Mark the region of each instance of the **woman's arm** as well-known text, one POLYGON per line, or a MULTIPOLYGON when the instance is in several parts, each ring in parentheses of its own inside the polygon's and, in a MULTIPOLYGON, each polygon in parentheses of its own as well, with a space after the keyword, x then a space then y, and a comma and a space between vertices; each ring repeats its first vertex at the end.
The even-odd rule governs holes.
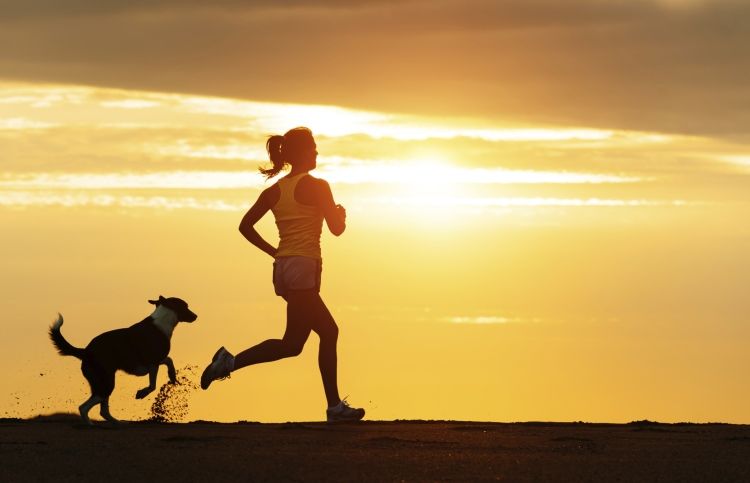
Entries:
POLYGON ((335 203, 329 184, 323 180, 318 180, 318 198, 328 227, 332 234, 339 236, 345 231, 346 225, 346 211, 344 207, 335 203))
POLYGON ((273 205, 269 188, 263 191, 255 203, 244 216, 239 226, 240 233, 252 244, 272 257, 275 257, 277 249, 264 240, 253 226, 270 210, 273 205))

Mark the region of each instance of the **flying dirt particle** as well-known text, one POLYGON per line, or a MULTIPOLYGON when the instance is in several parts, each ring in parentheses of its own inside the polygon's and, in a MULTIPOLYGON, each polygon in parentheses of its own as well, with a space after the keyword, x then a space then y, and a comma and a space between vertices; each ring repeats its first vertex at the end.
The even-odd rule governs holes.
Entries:
POLYGON ((197 390, 197 386, 193 379, 199 366, 187 366, 178 370, 176 376, 176 383, 173 384, 168 382, 162 385, 151 407, 151 416, 147 421, 154 422, 164 423, 171 422, 178 422, 187 416, 189 408, 189 400, 192 392, 197 390))

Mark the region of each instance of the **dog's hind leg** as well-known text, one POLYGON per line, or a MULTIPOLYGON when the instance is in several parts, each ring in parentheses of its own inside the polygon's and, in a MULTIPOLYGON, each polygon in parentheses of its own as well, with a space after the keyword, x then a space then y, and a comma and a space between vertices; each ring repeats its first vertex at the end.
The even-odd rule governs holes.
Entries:
POLYGON ((101 383, 95 392, 101 395, 102 400, 100 408, 100 414, 105 420, 114 425, 121 423, 111 415, 109 409, 109 398, 114 389, 115 383, 115 371, 107 371, 99 381, 101 383))
POLYGON ((108 421, 114 424, 118 422, 110 415, 108 402, 115 385, 115 370, 106 370, 99 365, 88 360, 84 360, 82 364, 82 371, 90 385, 92 392, 92 396, 79 407, 80 414, 86 424, 92 424, 88 417, 88 413, 95 404, 101 404, 100 409, 100 414, 108 421))
POLYGON ((104 398, 98 395, 97 395, 100 377, 95 368, 88 360, 83 360, 81 367, 82 373, 89 384, 92 393, 91 397, 79 406, 79 413, 84 423, 88 425, 92 425, 92 423, 88 416, 88 414, 92 407, 102 402, 104 398))
POLYGON ((88 413, 91 409, 94 406, 101 403, 104 399, 100 397, 93 394, 89 399, 79 406, 80 415, 84 423, 88 425, 93 425, 88 416, 88 413))
POLYGON ((122 423, 110 414, 109 407, 109 397, 101 401, 100 410, 100 414, 105 420, 114 425, 118 425, 122 423))

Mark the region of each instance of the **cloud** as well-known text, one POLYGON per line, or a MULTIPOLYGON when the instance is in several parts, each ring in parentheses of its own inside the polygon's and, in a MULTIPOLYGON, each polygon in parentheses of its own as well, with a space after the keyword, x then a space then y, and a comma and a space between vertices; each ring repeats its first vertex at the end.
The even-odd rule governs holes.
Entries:
POLYGON ((750 73, 750 5, 729 1, 700 2, 612 1, 577 0, 569 2, 471 0, 442 2, 359 2, 352 6, 339 2, 218 2, 207 8, 202 2, 75 2, 66 15, 60 2, 13 2, 0 22, 0 70, 10 78, 199 93, 259 100, 339 105, 377 111, 453 116, 468 115, 507 121, 729 137, 748 135, 750 115, 743 107, 750 99, 750 88, 744 81, 750 73))
MULTIPOLYGON (((77 87, 5 85, 0 90, 0 150, 3 154, 2 171, 10 174, 59 173, 152 173, 200 171, 251 173, 268 162, 264 147, 266 136, 289 127, 294 120, 310 121, 316 133, 322 171, 334 181, 358 183, 369 177, 382 182, 417 177, 426 164, 443 177, 476 185, 478 180, 498 184, 520 176, 537 184, 549 175, 576 185, 598 179, 623 196, 630 188, 613 186, 612 181, 632 180, 643 190, 647 184, 697 186, 720 180, 723 187, 743 185, 748 174, 747 164, 727 160, 746 158, 750 153, 746 146, 697 137, 666 135, 643 132, 593 130, 586 128, 528 127, 523 125, 497 124, 481 119, 442 119, 320 106, 264 103, 150 92, 77 87)), ((551 197, 562 195, 546 188, 551 197)))
POLYGON ((314 9, 340 8, 353 9, 379 5, 384 6, 396 4, 400 0, 317 0, 313 1, 301 0, 218 0, 209 3, 199 0, 68 0, 61 2, 54 0, 25 0, 21 2, 14 0, 0 0, 0 7, 6 17, 26 18, 95 15, 108 15, 138 12, 174 12, 199 9, 222 11, 248 11, 271 8, 314 9))
POLYGON ((9 130, 13 131, 35 129, 35 130, 42 129, 47 129, 58 126, 57 124, 30 120, 28 119, 15 117, 17 118, 8 118, 0 119, 0 130, 9 130))
POLYGON ((446 120, 319 106, 263 103, 172 94, 79 87, 5 85, 0 93, 0 105, 7 117, 0 117, 0 150, 3 154, 0 188, 4 206, 102 206, 219 209, 242 209, 253 194, 267 185, 257 173, 257 167, 268 162, 263 146, 268 133, 298 117, 318 119, 319 175, 330 181, 348 205, 355 208, 483 210, 636 207, 678 207, 704 202, 747 201, 749 172, 744 147, 707 139, 639 132, 541 128, 497 124, 463 118, 446 120))
POLYGON ((100 193, 96 194, 29 191, 6 191, 0 193, 0 208, 61 207, 67 208, 78 207, 117 207, 129 209, 138 208, 171 210, 180 209, 188 209, 218 211, 239 211, 246 207, 242 204, 231 203, 220 199, 210 199, 180 196, 146 196, 100 193))
POLYGON ((478 324, 482 325, 495 324, 522 323, 538 323, 543 320, 539 318, 505 317, 505 316, 486 315, 484 316, 456 316, 443 318, 444 321, 456 324, 478 324))
MULTIPOLYGON (((0 207, 9 208, 52 207, 82 207, 86 206, 161 209, 171 210, 186 209, 239 212, 248 209, 248 200, 235 195, 229 198, 218 196, 218 193, 203 193, 199 196, 186 196, 174 193, 167 193, 138 195, 125 192, 96 192, 59 190, 54 191, 36 189, 31 191, 19 190, 0 190, 0 207)), ((444 213, 469 210, 476 212, 488 212, 496 209, 519 208, 569 208, 678 207, 704 204, 682 200, 609 199, 589 198, 543 198, 539 197, 489 198, 447 198, 437 197, 386 198, 360 198, 348 207, 356 209, 376 207, 389 207, 398 211, 416 208, 420 210, 439 210, 444 213)), ((451 322, 472 323, 494 323, 481 316, 477 321, 466 318, 454 318, 451 322)))
POLYGON ((150 92, 77 87, 5 85, 0 97, 0 105, 11 116, 0 119, 0 151, 4 154, 0 185, 9 206, 74 205, 116 203, 106 196, 150 192, 169 199, 172 205, 196 206, 179 200, 187 196, 223 206, 244 207, 249 193, 267 186, 256 170, 268 160, 263 146, 267 135, 282 123, 298 116, 316 118, 323 134, 316 134, 320 154, 318 174, 336 186, 336 191, 353 206, 477 209, 682 206, 696 201, 746 200, 748 175, 741 148, 706 139, 638 132, 558 129, 488 124, 482 120, 459 119, 447 120, 318 106, 263 103, 150 92))
POLYGON ((128 99, 120 101, 105 101, 100 104, 104 107, 123 109, 146 109, 159 106, 161 104, 156 101, 137 99, 128 99))

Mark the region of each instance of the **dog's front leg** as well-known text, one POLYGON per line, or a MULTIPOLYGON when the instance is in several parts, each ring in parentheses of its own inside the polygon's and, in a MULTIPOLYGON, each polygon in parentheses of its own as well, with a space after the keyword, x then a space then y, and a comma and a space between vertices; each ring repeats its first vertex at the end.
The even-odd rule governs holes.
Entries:
POLYGON ((158 370, 159 365, 155 365, 149 368, 149 386, 148 386, 137 391, 136 395, 136 399, 141 399, 145 397, 153 391, 156 387, 156 382, 158 370))
POLYGON ((177 382, 176 377, 176 371, 172 360, 170 357, 166 357, 160 364, 164 364, 167 368, 169 380, 170 383, 174 384, 177 382))

